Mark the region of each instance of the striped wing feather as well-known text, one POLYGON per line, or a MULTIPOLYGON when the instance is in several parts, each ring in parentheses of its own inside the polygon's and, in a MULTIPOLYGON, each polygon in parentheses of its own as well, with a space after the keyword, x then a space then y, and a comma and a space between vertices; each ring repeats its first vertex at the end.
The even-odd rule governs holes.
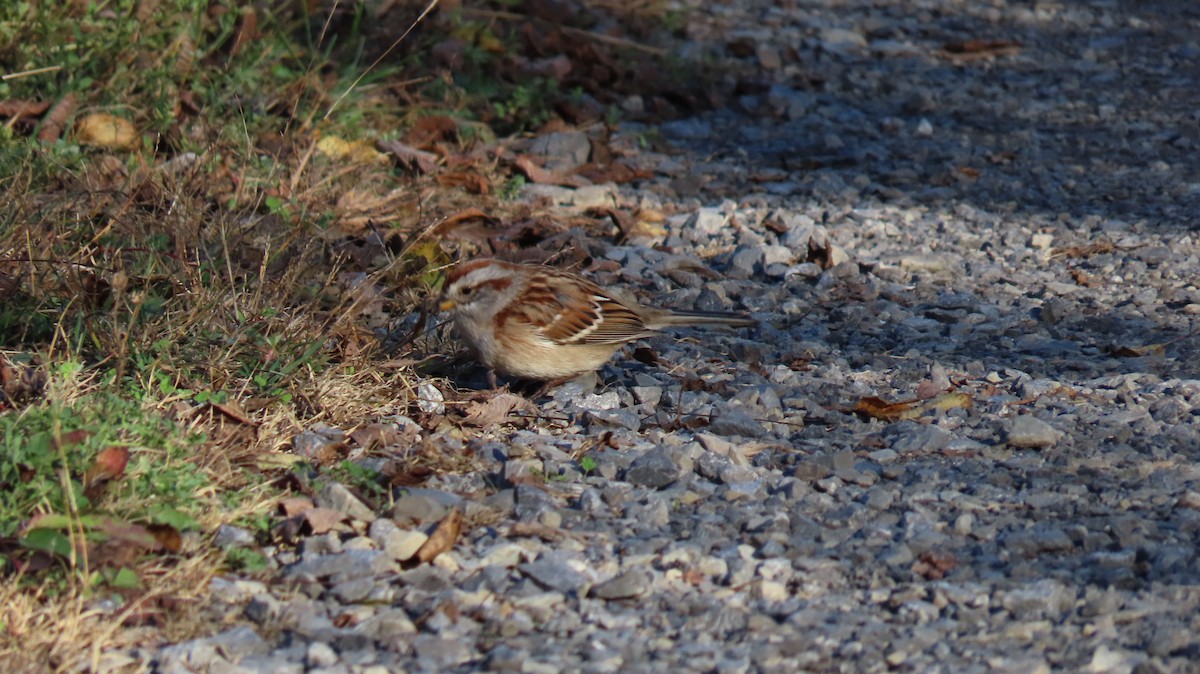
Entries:
POLYGON ((550 283, 549 273, 533 278, 518 301, 527 309, 527 318, 543 337, 558 344, 620 344, 653 334, 639 314, 628 306, 614 299, 593 283, 577 277, 566 277, 567 283, 550 283), (537 307, 537 314, 528 311, 529 307, 537 307))

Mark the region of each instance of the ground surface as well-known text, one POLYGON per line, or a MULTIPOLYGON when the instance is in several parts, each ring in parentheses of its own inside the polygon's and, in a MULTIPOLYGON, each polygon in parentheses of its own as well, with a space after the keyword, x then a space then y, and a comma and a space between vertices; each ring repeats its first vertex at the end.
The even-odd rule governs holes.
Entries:
MULTIPOLYGON (((847 2, 691 2, 678 50, 697 64, 736 61, 746 76, 717 109, 650 127, 628 120, 608 140, 645 179, 616 188, 529 185, 519 198, 565 220, 589 206, 666 216, 618 237, 580 239, 593 261, 588 275, 667 306, 750 312, 762 325, 753 331, 675 334, 627 350, 601 371, 596 392, 570 383, 537 404, 539 419, 433 431, 402 415, 379 420, 406 443, 471 457, 470 471, 433 476, 368 509, 326 493, 325 504, 350 516, 349 527, 264 549, 278 573, 269 581, 228 574, 213 579, 208 612, 223 632, 182 643, 106 652, 104 662, 169 672, 797 672, 1200 672, 1200 354, 1200 173, 1196 161, 1200 104, 1200 10, 1188 2, 847 2), (466 520, 456 544, 430 564, 408 563, 426 532, 454 509, 466 520)), ((450 383, 431 379, 420 392, 431 415, 450 383)), ((577 131, 540 150, 551 160, 563 159, 577 131)))

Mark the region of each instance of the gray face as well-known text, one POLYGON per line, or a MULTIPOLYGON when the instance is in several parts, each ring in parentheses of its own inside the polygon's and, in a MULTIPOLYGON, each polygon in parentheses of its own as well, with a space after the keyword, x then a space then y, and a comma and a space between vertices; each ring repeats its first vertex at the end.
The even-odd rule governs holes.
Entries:
POLYGON ((446 300, 456 317, 476 320, 490 316, 504 306, 507 291, 512 287, 512 279, 503 269, 492 267, 485 267, 473 271, 464 276, 453 281, 446 291, 446 300))

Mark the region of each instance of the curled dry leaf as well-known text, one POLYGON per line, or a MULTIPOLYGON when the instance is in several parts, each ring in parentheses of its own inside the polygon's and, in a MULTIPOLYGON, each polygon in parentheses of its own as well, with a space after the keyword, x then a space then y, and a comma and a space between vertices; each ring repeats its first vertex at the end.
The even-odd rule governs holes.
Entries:
POLYGON ((377 149, 393 156, 399 164, 410 171, 427 174, 436 171, 438 167, 438 156, 431 152, 424 151, 398 141, 390 140, 378 140, 376 144, 377 149))
POLYGON ((486 427, 508 422, 520 417, 513 412, 527 412, 536 413, 537 409, 530 401, 520 396, 509 393, 500 393, 483 400, 470 403, 466 408, 466 414, 461 423, 467 425, 481 427, 486 427))
POLYGON ((77 121, 75 127, 75 136, 78 142, 82 144, 114 149, 130 149, 138 142, 138 135, 133 123, 123 118, 103 113, 93 113, 85 116, 77 121))
POLYGON ((130 453, 128 447, 114 446, 105 448, 99 452, 92 466, 86 472, 83 478, 85 493, 89 499, 94 499, 101 494, 103 487, 106 483, 123 475, 129 461, 130 453))
POLYGON ((1165 342, 1132 347, 1128 346, 1111 347, 1108 351, 1112 355, 1119 358, 1135 358, 1147 356, 1152 356, 1163 357, 1166 353, 1166 347, 1172 342, 1165 342))
POLYGON ((1101 238, 1093 242, 1085 245, 1056 248, 1052 251, 1051 257, 1056 258, 1062 257, 1073 258, 1087 258, 1094 255, 1111 253, 1117 251, 1117 246, 1110 240, 1106 238, 1101 238))
POLYGON ((428 539, 417 551, 416 558, 420 563, 430 562, 439 555, 453 548, 461 532, 463 517, 460 511, 456 507, 439 523, 428 539))
POLYGON ((179 530, 173 526, 165 524, 150 524, 146 528, 156 541, 160 550, 166 551, 172 553, 177 553, 181 551, 183 543, 183 537, 179 530))
POLYGON ((886 421, 909 420, 918 418, 928 412, 936 410, 947 410, 957 408, 971 408, 974 399, 967 393, 951 392, 926 400, 917 399, 890 403, 878 397, 867 397, 860 400, 851 411, 886 421))
POLYGON ((49 103, 42 101, 16 100, 5 100, 0 102, 0 117, 20 119, 26 117, 34 117, 43 114, 49 107, 49 103))
POLYGON ((247 416, 246 412, 234 401, 222 403, 214 402, 210 403, 213 408, 232 420, 239 423, 250 426, 259 426, 257 422, 247 416))
POLYGON ((383 164, 389 161, 386 155, 376 150, 371 143, 364 141, 349 141, 333 136, 323 136, 317 141, 316 148, 319 153, 332 159, 349 161, 355 163, 370 163, 383 164))
POLYGON ((948 55, 982 57, 1008 55, 1018 53, 1022 47, 1021 43, 1013 40, 1001 39, 972 39, 968 40, 949 42, 943 45, 943 49, 948 55))
POLYGON ((286 517, 291 517, 302 513, 315 507, 315 505, 309 497, 292 497, 281 499, 278 505, 278 509, 279 513, 286 517))
POLYGON ((308 525, 314 535, 320 535, 339 528, 342 523, 346 518, 346 514, 334 509, 316 507, 304 511, 301 516, 308 525))
POLYGON ((71 93, 64 96, 51 108, 44 118, 38 134, 39 141, 48 143, 56 141, 60 138, 68 120, 74 112, 76 105, 76 95, 71 93))

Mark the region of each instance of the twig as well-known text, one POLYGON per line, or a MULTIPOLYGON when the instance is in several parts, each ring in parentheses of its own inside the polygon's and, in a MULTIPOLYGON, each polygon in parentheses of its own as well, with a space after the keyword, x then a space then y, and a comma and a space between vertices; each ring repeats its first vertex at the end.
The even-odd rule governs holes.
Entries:
POLYGON ((55 65, 23 71, 15 73, 11 73, 0 76, 0 81, 4 81, 53 72, 56 72, 62 69, 62 65, 55 65))

